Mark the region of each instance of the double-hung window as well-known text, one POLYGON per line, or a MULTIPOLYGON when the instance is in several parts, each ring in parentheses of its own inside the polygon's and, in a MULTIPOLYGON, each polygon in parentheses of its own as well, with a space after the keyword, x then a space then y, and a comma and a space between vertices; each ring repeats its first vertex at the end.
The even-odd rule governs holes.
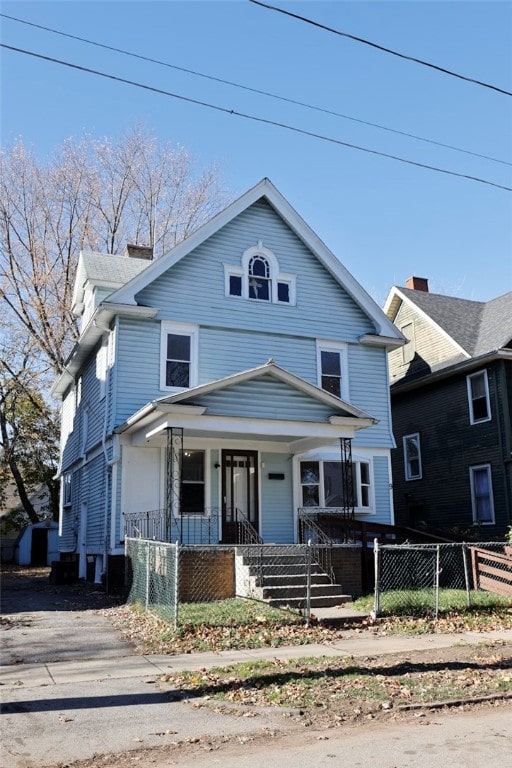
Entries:
POLYGON ((198 350, 198 327, 193 325, 181 324, 163 321, 161 333, 161 357, 160 388, 164 390, 169 389, 183 389, 192 387, 197 384, 198 350))
POLYGON ((303 507, 314 507, 337 508, 354 506, 361 512, 370 512, 372 507, 371 463, 363 460, 352 461, 352 488, 353 498, 346 498, 346 492, 343 487, 341 462, 327 460, 321 461, 300 461, 301 503, 303 507))
POLYGON ((467 384, 469 411, 471 424, 475 424, 491 420, 491 414, 488 382, 487 371, 485 370, 467 376, 467 384))
POLYGON ((191 515, 204 514, 205 510, 205 452, 198 450, 189 451, 187 450, 183 452, 182 465, 181 506, 181 513, 185 515, 191 515))
POLYGON ((349 397, 348 389, 347 364, 347 348, 345 344, 336 342, 324 341, 319 340, 317 343, 317 357, 318 385, 326 391, 340 398, 348 401, 349 397))
POLYGON ((421 479, 422 477, 422 465, 421 460, 420 437, 419 433, 415 433, 413 434, 405 435, 403 438, 404 462, 405 470, 405 478, 407 481, 421 479))
POLYGON ((475 524, 494 524, 494 513, 491 470, 490 463, 483 465, 473 466, 469 468, 470 478, 473 520, 475 524))

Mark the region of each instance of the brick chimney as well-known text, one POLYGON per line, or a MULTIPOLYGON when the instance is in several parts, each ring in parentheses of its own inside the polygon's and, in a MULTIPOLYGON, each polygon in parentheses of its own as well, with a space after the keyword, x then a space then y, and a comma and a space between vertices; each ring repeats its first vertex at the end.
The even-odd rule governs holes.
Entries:
POLYGON ((153 260, 153 246, 147 246, 127 243, 123 252, 123 256, 127 257, 134 258, 149 260, 153 260))
POLYGON ((411 276, 405 282, 406 287, 410 289, 418 291, 429 292, 428 279, 423 277, 411 276))

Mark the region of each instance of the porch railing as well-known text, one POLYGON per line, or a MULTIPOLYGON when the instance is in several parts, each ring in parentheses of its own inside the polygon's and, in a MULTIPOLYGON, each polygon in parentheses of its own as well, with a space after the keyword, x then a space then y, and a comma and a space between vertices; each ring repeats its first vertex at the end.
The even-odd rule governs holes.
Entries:
POLYGON ((263 538, 261 537, 256 529, 243 512, 238 508, 235 509, 235 518, 234 523, 236 527, 236 536, 237 540, 235 543, 243 545, 248 545, 263 544, 263 538))
POLYGON ((357 537, 354 530, 355 516, 353 510, 348 511, 340 507, 303 507, 298 509, 299 531, 300 536, 301 525, 315 524, 327 538, 331 544, 342 544, 353 543, 357 537))
MULTIPOLYGON (((140 538, 164 542, 179 542, 184 545, 206 545, 219 543, 220 513, 218 508, 207 508, 201 513, 185 515, 178 517, 172 515, 170 519, 165 509, 159 509, 143 512, 124 513, 124 517, 126 538, 140 538)), ((241 510, 236 509, 233 520, 229 524, 233 544, 247 545, 262 544, 263 540, 253 525, 241 510)))
POLYGON ((140 538, 164 542, 180 542, 187 545, 200 544, 219 544, 219 508, 205 508, 202 513, 185 515, 181 517, 171 516, 169 519, 168 512, 164 509, 160 509, 143 512, 124 513, 125 534, 126 538, 140 538))

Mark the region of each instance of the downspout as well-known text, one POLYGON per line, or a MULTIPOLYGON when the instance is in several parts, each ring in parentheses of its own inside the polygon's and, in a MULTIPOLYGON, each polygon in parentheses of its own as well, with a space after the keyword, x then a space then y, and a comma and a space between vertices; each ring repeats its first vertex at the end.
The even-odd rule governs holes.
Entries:
POLYGON ((105 587, 108 594, 108 520, 109 498, 109 474, 112 472, 108 462, 108 456, 106 446, 106 437, 108 426, 108 416, 111 388, 111 381, 109 363, 110 337, 111 330, 109 332, 106 352, 107 358, 105 368, 105 375, 107 379, 105 386, 104 417, 101 441, 104 459, 105 471, 104 506, 104 525, 103 538, 104 544, 103 548, 104 552, 103 573, 105 577, 105 587))

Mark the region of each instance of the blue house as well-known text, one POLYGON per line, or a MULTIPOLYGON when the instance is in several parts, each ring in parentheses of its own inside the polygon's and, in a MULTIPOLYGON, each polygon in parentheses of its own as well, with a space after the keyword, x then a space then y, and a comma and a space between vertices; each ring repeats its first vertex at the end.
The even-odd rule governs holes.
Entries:
POLYGON ((155 261, 150 248, 128 245, 123 256, 84 252, 80 256, 72 305, 81 322, 81 336, 52 392, 62 400, 60 558, 79 561, 79 577, 94 576, 97 581, 123 557, 125 535, 139 535, 187 544, 260 542, 292 545, 300 539, 300 520, 319 513, 393 523, 390 451, 393 445, 386 352, 405 343, 402 334, 269 181, 264 179, 170 252, 155 261))

